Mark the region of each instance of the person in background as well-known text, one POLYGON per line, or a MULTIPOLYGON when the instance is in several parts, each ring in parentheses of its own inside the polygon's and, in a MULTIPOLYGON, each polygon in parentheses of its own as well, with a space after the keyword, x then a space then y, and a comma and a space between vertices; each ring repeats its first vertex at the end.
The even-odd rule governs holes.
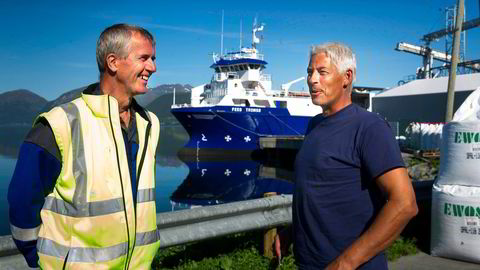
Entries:
MULTIPOLYGON (((352 50, 346 45, 339 43, 327 43, 312 47, 309 64, 307 69, 309 90, 314 104, 322 107, 323 113, 312 118, 307 129, 304 142, 296 157, 295 164, 295 188, 292 207, 293 239, 295 260, 299 269, 388 269, 387 262, 383 252, 398 236, 411 218, 418 213, 415 195, 403 161, 399 147, 387 122, 375 113, 371 113, 352 103, 351 95, 356 75, 356 61, 352 50)), ((276 236, 276 254, 280 257, 283 237, 276 236)))
POLYGON ((140 27, 126 24, 117 24, 104 29, 97 42, 96 57, 100 75, 100 82, 88 86, 76 100, 58 106, 38 116, 20 149, 17 164, 8 189, 9 214, 12 236, 16 245, 25 258, 29 266, 49 269, 149 269, 160 243, 156 222, 155 195, 155 154, 159 136, 159 122, 157 117, 137 104, 133 96, 147 93, 147 84, 150 77, 156 70, 155 57, 155 39, 148 31, 140 27))

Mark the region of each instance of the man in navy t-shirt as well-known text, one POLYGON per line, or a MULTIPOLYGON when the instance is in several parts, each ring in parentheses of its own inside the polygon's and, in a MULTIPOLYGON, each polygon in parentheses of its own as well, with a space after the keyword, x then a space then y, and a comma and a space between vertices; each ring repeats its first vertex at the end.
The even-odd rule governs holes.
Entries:
POLYGON ((388 269, 383 250, 397 237, 408 222, 418 212, 414 192, 402 159, 398 145, 387 122, 378 116, 352 103, 351 98, 352 85, 355 80, 356 66, 355 56, 349 47, 338 43, 327 43, 312 48, 308 70, 308 83, 313 103, 322 107, 323 113, 315 117, 310 121, 303 145, 296 157, 295 166, 296 186, 293 198, 293 231, 295 261, 300 269, 388 269))

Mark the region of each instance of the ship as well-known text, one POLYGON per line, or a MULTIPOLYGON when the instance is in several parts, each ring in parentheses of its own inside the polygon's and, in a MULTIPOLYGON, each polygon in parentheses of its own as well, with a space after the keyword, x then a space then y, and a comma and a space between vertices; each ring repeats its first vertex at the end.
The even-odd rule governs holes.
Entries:
POLYGON ((289 90, 292 84, 304 80, 303 76, 281 85, 281 89, 276 90, 272 89, 272 75, 264 73, 267 63, 257 47, 261 40, 256 34, 264 29, 264 25, 254 23, 252 30, 252 40, 251 47, 242 47, 237 51, 218 54, 213 54, 213 64, 209 67, 214 70, 210 82, 191 89, 191 104, 172 104, 171 112, 186 130, 190 137, 184 148, 183 153, 203 154, 236 151, 243 151, 248 153, 259 148, 259 138, 273 136, 300 136, 305 133, 309 120, 317 114, 322 112, 321 107, 313 105, 309 92, 289 90))

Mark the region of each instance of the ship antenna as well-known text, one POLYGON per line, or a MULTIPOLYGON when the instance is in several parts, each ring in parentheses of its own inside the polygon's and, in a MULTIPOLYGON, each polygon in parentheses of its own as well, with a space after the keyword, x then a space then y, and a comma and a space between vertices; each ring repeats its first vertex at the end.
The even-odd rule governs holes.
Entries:
POLYGON ((223 44, 224 28, 224 10, 222 10, 222 17, 221 32, 221 56, 223 56, 223 44))
POLYGON ((174 106, 176 102, 175 97, 175 93, 176 95, 175 90, 175 86, 173 89, 173 104, 174 106))
POLYGON ((242 48, 242 38, 243 34, 242 30, 243 32, 242 27, 242 18, 240 21, 240 52, 242 48))

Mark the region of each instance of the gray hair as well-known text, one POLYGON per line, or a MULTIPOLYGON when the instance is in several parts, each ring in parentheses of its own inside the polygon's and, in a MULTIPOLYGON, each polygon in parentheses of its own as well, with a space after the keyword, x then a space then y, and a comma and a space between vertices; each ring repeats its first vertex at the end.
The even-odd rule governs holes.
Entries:
POLYGON ((326 57, 327 55, 340 73, 343 73, 350 69, 352 70, 352 85, 356 79, 356 62, 355 55, 350 47, 344 44, 336 42, 326 43, 312 46, 310 55, 310 59, 314 55, 322 53, 325 53, 326 57))
POLYGON ((101 79, 105 71, 106 58, 108 54, 112 53, 118 55, 123 58, 127 57, 130 51, 131 43, 131 38, 133 33, 138 33, 144 38, 150 41, 153 47, 155 44, 155 40, 152 34, 145 29, 141 27, 133 25, 125 24, 115 24, 105 29, 101 34, 97 42, 96 53, 97 64, 99 69, 101 79))

